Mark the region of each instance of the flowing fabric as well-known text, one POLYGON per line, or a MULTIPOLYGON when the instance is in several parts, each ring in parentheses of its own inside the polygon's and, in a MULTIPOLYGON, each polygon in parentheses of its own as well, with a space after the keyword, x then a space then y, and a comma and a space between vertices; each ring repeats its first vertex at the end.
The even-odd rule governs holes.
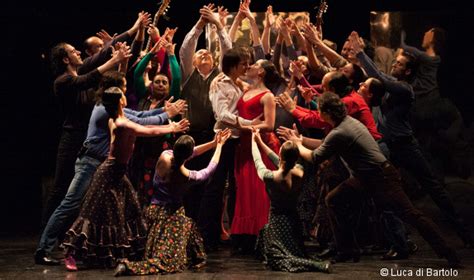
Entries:
MULTIPOLYGON (((236 149, 235 160, 236 198, 236 203, 233 221, 231 227, 231 234, 241 234, 258 235, 259 232, 268 221, 270 201, 266 192, 264 183, 259 178, 254 163, 251 152, 251 133, 246 131, 241 133, 240 142, 236 149)), ((261 98, 269 91, 265 91, 253 97, 246 101, 241 98, 238 102, 237 107, 240 117, 251 120, 257 117, 263 113, 263 107, 260 102, 261 98)), ((262 139, 271 149, 277 153, 279 152, 279 141, 274 133, 261 133, 262 139)), ((263 160, 268 169, 274 170, 275 169, 267 157, 263 155, 263 160)))
POLYGON ((82 259, 90 263, 101 262, 113 266, 117 258, 125 258, 140 259, 143 255, 146 232, 146 226, 141 214, 141 210, 137 195, 130 182, 125 175, 126 165, 118 163, 112 159, 108 159, 98 167, 84 201, 79 216, 67 233, 63 245, 76 259, 82 259))
POLYGON ((194 222, 191 218, 185 216, 185 212, 183 206, 176 209, 159 205, 150 205, 147 210, 145 215, 149 226, 148 240, 147 241, 144 261, 135 262, 125 261, 124 263, 127 269, 127 274, 132 275, 146 275, 150 274, 182 272, 188 265, 196 265, 205 262, 206 256, 202 238, 198 231, 194 222))

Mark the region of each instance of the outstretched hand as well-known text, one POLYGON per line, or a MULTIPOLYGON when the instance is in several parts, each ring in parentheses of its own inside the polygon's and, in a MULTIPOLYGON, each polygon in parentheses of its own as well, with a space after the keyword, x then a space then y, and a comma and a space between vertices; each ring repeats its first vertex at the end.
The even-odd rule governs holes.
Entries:
POLYGON ((219 16, 219 20, 222 25, 222 26, 226 26, 226 21, 229 14, 228 10, 223 6, 218 6, 218 10, 217 11, 219 16))
POLYGON ((173 118, 175 116, 179 114, 182 115, 186 112, 187 108, 187 104, 185 100, 180 99, 174 102, 175 103, 170 103, 173 101, 174 97, 169 98, 171 99, 165 101, 164 111, 168 114, 169 118, 173 118))
POLYGON ((130 47, 125 43, 127 42, 120 42, 120 44, 116 44, 116 47, 112 46, 113 50, 112 56, 117 62, 121 62, 130 58, 132 55, 130 47))
POLYGON ((244 0, 240 5, 239 10, 244 16, 250 20, 255 20, 255 19, 250 10, 250 6, 251 0, 244 0))
POLYGON ((231 130, 227 128, 226 129, 218 131, 215 136, 214 142, 215 140, 216 145, 224 145, 226 141, 230 138, 231 134, 231 130))
POLYGON ((364 45, 363 47, 363 42, 362 37, 361 39, 356 31, 352 31, 348 39, 352 50, 355 56, 356 55, 363 51, 364 45))
POLYGON ((104 43, 105 44, 110 41, 114 39, 114 38, 117 34, 116 32, 112 37, 106 30, 102 29, 98 33, 97 31, 96 36, 100 38, 104 43))
POLYGON ((310 89, 312 88, 301 86, 303 85, 298 85, 297 87, 301 95, 307 104, 314 100, 314 97, 317 95, 310 89))
POLYGON ((178 133, 187 131, 189 128, 190 123, 189 120, 185 119, 182 119, 182 120, 176 123, 177 122, 171 122, 172 130, 173 133, 178 133))
POLYGON ((252 128, 252 140, 256 142, 257 143, 262 143, 262 141, 260 133, 260 129, 253 127, 252 128))
POLYGON ((264 26, 267 27, 272 27, 275 22, 275 17, 273 13, 273 9, 271 5, 269 5, 266 10, 265 15, 264 26))
POLYGON ((296 104, 297 104, 296 100, 297 96, 294 96, 296 97, 292 99, 289 94, 288 90, 281 94, 275 98, 276 103, 281 107, 287 111, 291 113, 292 111, 296 109, 296 104))
POLYGON ((293 129, 281 126, 277 129, 277 133, 280 138, 286 141, 292 141, 297 144, 301 144, 303 139, 302 136, 303 135, 300 135, 295 124, 293 124, 293 129))

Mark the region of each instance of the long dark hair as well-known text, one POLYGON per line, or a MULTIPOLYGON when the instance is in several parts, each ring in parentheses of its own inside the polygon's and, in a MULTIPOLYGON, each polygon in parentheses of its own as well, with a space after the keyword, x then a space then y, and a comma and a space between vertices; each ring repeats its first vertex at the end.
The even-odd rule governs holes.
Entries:
POLYGON ((183 164, 185 160, 189 158, 193 153, 194 148, 195 144, 194 140, 191 136, 187 135, 182 135, 182 136, 178 138, 173 147, 173 152, 174 156, 172 162, 172 170, 175 171, 183 164))
POLYGON ((122 98, 123 94, 122 90, 120 88, 116 87, 112 87, 105 89, 102 95, 102 104, 104 105, 105 109, 109 116, 111 118, 115 120, 118 117, 120 100, 122 98))
POLYGON ((286 141, 281 147, 280 154, 281 158, 285 163, 283 167, 283 175, 286 175, 295 165, 295 164, 299 157, 299 152, 298 147, 294 142, 290 141, 286 141))
POLYGON ((66 51, 65 47, 68 43, 62 42, 56 45, 51 49, 50 54, 50 61, 53 74, 56 77, 62 74, 66 71, 67 67, 63 60, 64 58, 68 57, 67 51, 66 51))
POLYGON ((263 78, 263 82, 267 88, 271 90, 274 94, 278 88, 281 84, 285 84, 285 78, 281 77, 275 65, 271 61, 267 60, 262 60, 261 67, 265 70, 265 74, 263 78))

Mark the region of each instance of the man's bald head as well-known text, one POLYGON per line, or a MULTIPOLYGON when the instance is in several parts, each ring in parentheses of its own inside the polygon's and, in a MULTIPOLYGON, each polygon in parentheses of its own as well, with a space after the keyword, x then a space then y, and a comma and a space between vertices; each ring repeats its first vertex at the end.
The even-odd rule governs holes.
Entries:
POLYGON ((101 51, 104 45, 104 44, 103 40, 98 37, 94 36, 92 36, 85 40, 84 45, 85 53, 89 56, 91 56, 101 51))

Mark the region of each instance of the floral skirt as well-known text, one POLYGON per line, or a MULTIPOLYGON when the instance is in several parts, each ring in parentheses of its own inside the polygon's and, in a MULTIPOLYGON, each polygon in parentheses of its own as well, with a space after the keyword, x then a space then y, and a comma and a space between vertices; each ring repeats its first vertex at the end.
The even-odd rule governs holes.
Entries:
POLYGON ((127 268, 128 275, 140 275, 181 272, 189 265, 196 265, 204 263, 207 257, 203 245, 203 240, 193 220, 185 215, 184 206, 172 211, 169 207, 158 205, 150 205, 146 211, 145 215, 149 226, 149 230, 144 261, 133 262, 125 260, 124 263, 127 268))
POLYGON ((81 208, 79 216, 68 231, 62 245, 66 250, 66 254, 72 255, 77 259, 86 261, 88 264, 103 263, 113 266, 116 258, 124 258, 141 259, 143 255, 146 232, 146 224, 142 217, 141 210, 136 193, 130 182, 125 175, 126 165, 117 163, 113 160, 108 159, 98 167, 81 208))
POLYGON ((324 271, 324 263, 320 261, 307 257, 304 251, 304 246, 302 233, 302 229, 297 214, 292 215, 276 214, 271 213, 268 223, 260 232, 257 242, 257 249, 270 268, 274 270, 290 272, 319 271, 324 271))

